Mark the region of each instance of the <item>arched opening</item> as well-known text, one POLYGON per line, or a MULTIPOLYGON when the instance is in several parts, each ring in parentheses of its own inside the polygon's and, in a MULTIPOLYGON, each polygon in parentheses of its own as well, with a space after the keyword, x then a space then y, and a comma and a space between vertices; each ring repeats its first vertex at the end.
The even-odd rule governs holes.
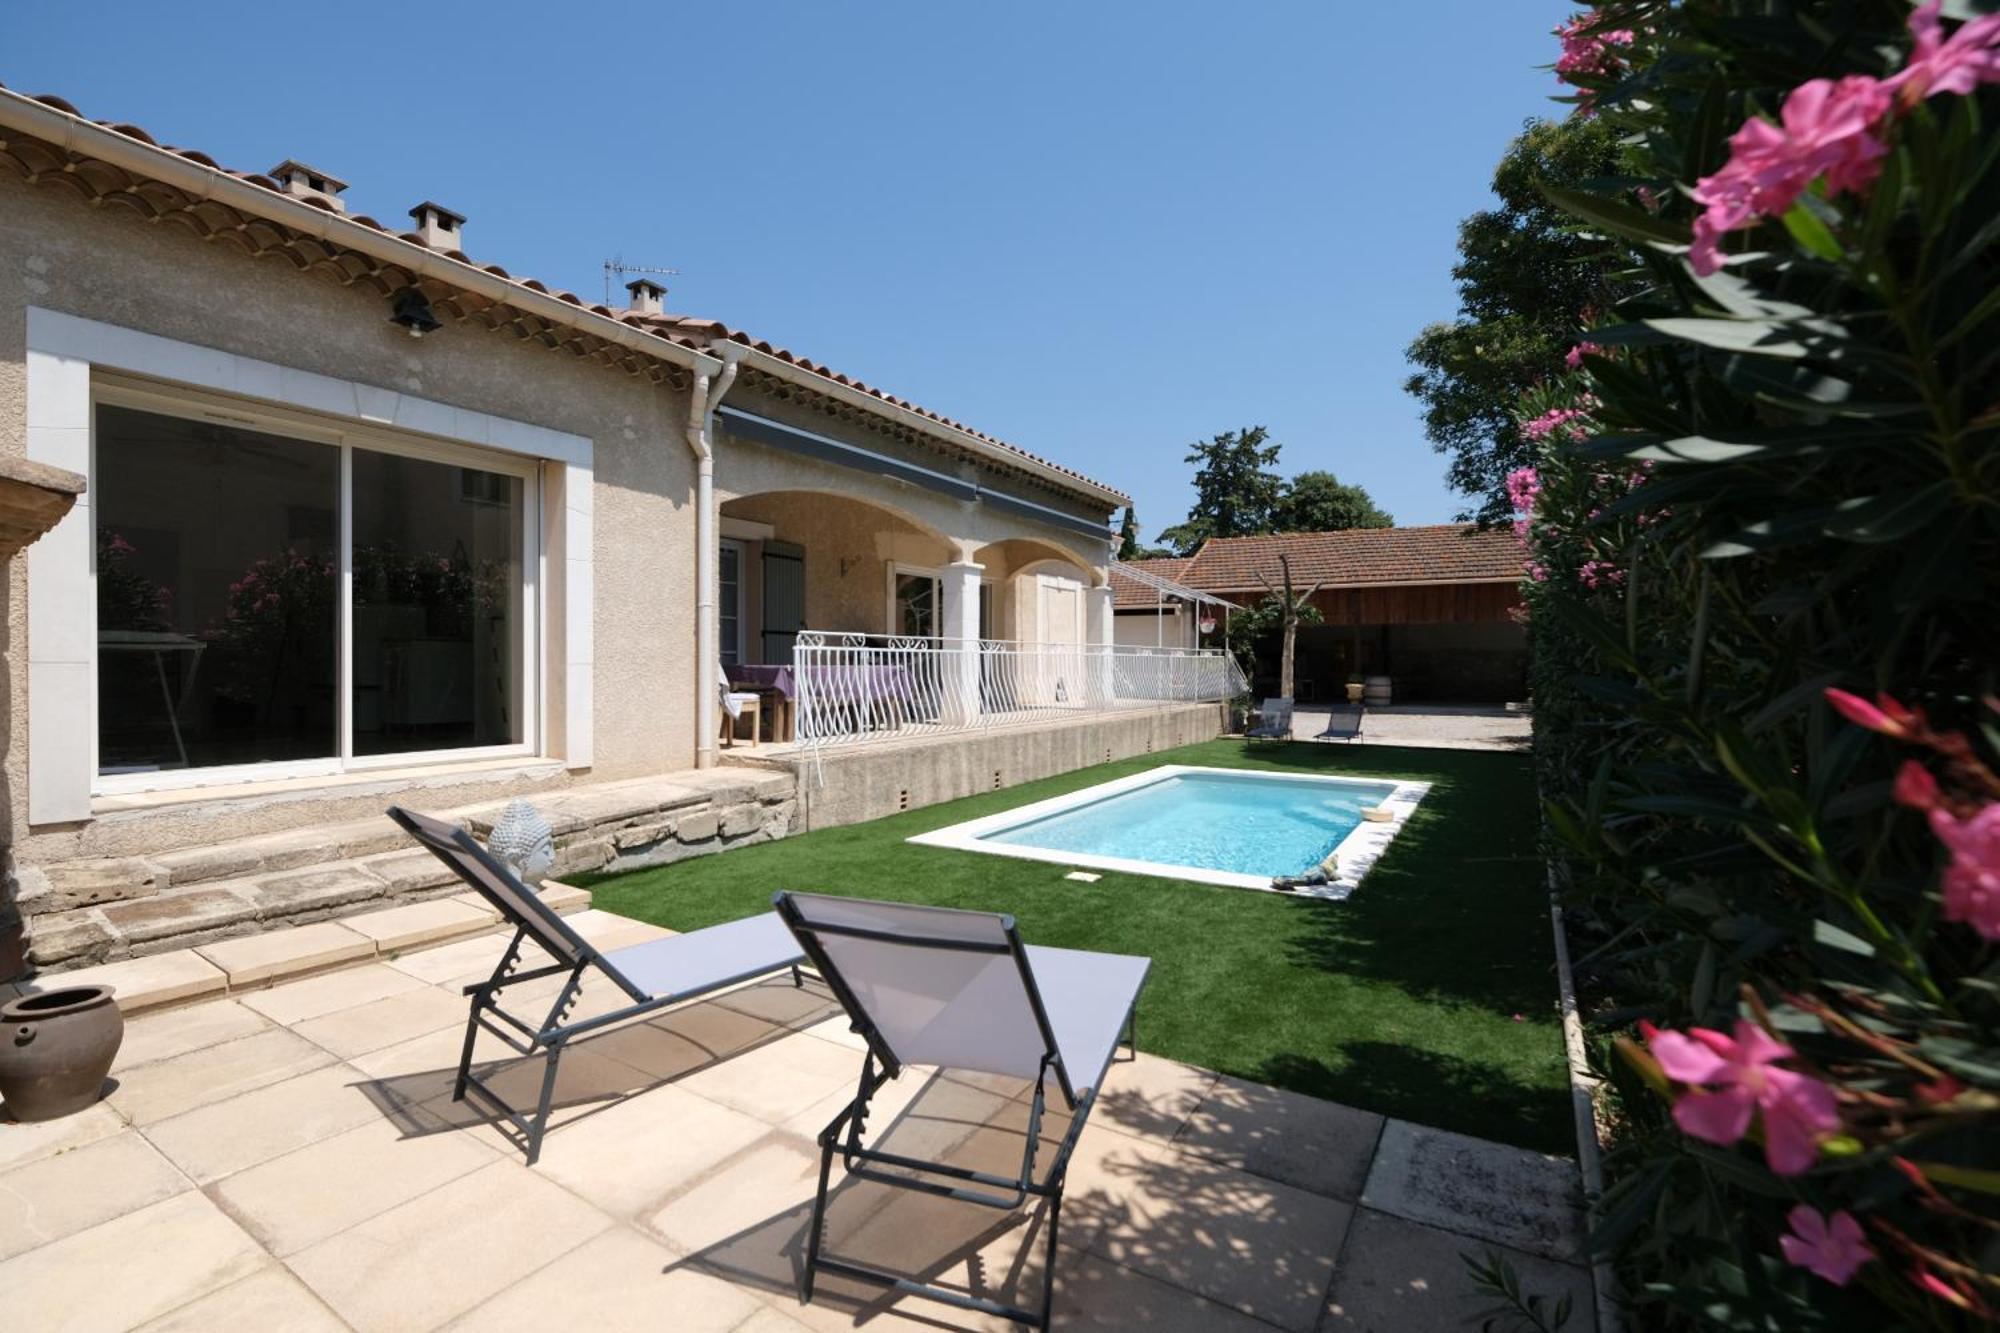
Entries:
POLYGON ((1099 572, 1078 555, 1057 544, 1037 538, 1011 538, 981 546, 971 558, 983 567, 982 638, 1027 642, 1082 643, 1088 641, 1087 590, 1103 581, 1099 572))

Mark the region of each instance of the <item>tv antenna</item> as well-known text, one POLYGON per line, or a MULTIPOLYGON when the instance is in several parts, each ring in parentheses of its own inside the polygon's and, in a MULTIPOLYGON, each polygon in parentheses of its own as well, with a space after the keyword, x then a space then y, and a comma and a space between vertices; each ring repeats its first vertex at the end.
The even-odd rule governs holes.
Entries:
POLYGON ((604 288, 604 303, 608 308, 611 304, 614 279, 622 278, 630 274, 678 276, 681 271, 676 268, 625 264, 621 256, 616 256, 603 262, 604 288))

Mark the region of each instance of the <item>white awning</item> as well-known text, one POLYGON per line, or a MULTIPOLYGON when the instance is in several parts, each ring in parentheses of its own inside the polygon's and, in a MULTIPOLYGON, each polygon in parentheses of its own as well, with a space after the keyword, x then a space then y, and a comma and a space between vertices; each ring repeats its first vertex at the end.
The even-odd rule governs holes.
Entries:
POLYGON ((1240 605, 1223 598, 1198 590, 1114 559, 1109 566, 1112 573, 1128 578, 1167 596, 1223 608, 1225 616, 1230 611, 1243 609, 1240 605))

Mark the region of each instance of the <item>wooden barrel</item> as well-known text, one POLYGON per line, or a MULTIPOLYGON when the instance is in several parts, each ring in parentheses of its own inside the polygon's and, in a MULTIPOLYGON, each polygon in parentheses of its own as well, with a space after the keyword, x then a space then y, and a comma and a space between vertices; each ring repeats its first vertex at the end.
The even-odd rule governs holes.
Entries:
POLYGON ((1366 677, 1364 688, 1364 704, 1369 707, 1389 707, 1392 702, 1392 685, 1390 677, 1382 675, 1366 677))

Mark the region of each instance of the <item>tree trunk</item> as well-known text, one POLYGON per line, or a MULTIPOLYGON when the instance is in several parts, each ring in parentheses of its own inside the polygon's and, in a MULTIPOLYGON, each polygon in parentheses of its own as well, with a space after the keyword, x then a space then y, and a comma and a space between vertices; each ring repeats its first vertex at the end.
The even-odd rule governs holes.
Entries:
POLYGON ((1296 632, 1299 624, 1298 603, 1295 596, 1288 555, 1280 554, 1280 559, 1283 581, 1283 603, 1280 698, 1294 699, 1294 674, 1296 632))

